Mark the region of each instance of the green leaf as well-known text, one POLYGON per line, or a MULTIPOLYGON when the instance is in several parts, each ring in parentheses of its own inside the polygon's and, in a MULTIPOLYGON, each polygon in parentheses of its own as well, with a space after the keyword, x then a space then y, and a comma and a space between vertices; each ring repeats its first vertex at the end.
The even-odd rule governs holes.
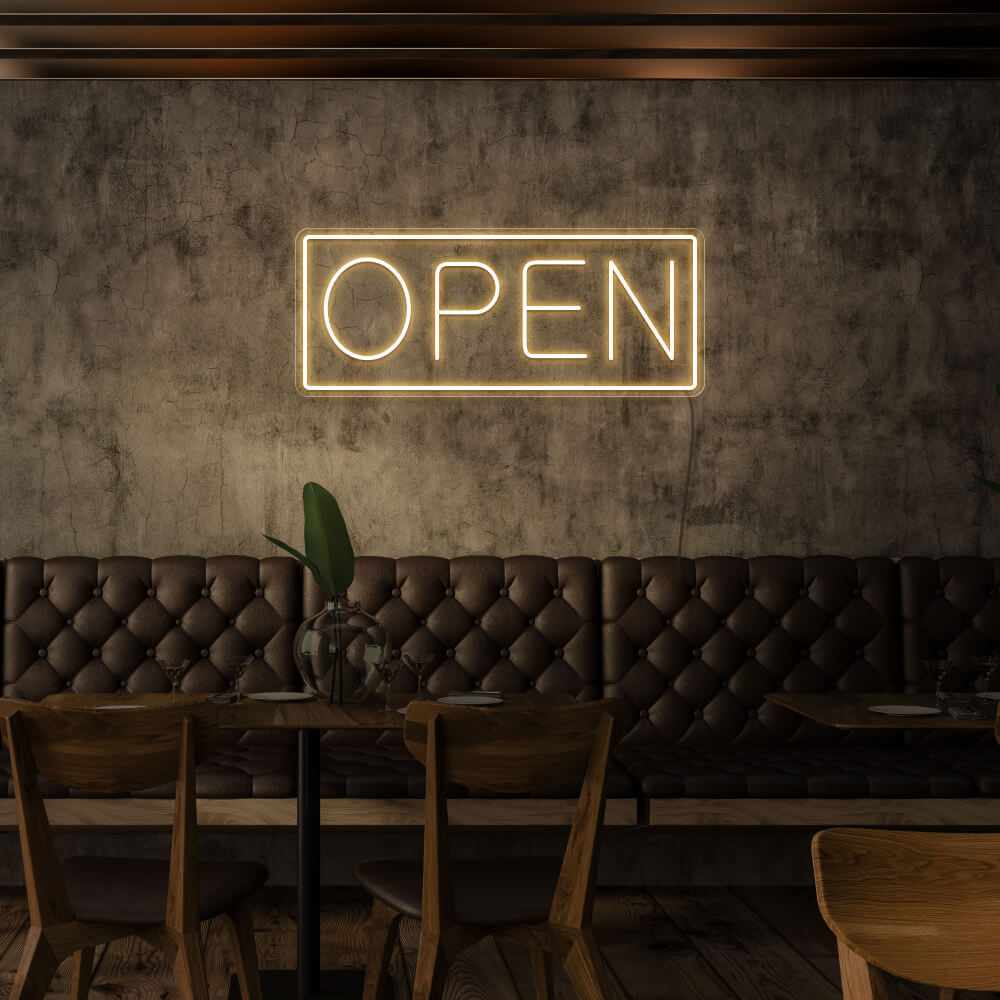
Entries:
POLYGON ((313 562, 324 579, 328 580, 333 589, 333 595, 345 593, 354 579, 354 553, 346 525, 336 500, 327 490, 315 483, 311 482, 305 484, 303 491, 304 529, 306 555, 313 562))
POLYGON ((1000 482, 991 480, 979 475, 975 475, 974 479, 981 484, 996 492, 1000 493, 1000 482))
POLYGON ((310 570, 317 583, 331 600, 334 595, 331 583, 324 579, 321 572, 313 561, 292 547, 280 540, 265 534, 264 537, 269 541, 286 551, 297 559, 301 563, 310 570))

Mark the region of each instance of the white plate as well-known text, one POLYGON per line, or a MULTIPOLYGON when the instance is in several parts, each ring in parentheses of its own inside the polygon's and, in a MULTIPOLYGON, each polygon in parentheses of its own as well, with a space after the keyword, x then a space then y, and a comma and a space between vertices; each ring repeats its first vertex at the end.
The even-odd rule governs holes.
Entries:
POLYGON ((454 705, 477 706, 490 706, 502 704, 502 700, 492 696, 477 694, 466 694, 462 695, 452 695, 441 697, 436 700, 440 703, 454 705))
POLYGON ((108 704, 104 705, 93 706, 95 710, 115 710, 138 709, 142 708, 144 706, 137 704, 108 704))
POLYGON ((875 706, 869 706, 869 711, 881 714, 895 716, 929 716, 941 714, 941 710, 934 707, 913 705, 879 705, 875 706))
POLYGON ((307 692, 282 692, 261 692, 246 694, 247 699, 265 702, 300 702, 313 700, 313 696, 307 692))

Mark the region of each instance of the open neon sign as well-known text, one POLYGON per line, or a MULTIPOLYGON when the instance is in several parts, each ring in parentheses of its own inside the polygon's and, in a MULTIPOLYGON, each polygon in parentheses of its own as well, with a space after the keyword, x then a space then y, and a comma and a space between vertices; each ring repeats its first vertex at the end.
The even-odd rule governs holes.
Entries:
POLYGON ((697 231, 641 232, 344 232, 305 230, 298 237, 297 377, 299 390, 308 395, 375 394, 673 395, 698 393, 703 385, 703 241, 697 231))

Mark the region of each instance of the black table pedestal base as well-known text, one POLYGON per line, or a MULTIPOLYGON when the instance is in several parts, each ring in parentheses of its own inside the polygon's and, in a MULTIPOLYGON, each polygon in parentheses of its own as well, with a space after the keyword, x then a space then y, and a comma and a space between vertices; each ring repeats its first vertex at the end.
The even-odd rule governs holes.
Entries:
MULTIPOLYGON (((320 974, 319 991, 303 995, 298 992, 297 974, 295 970, 262 970, 260 974, 263 1000, 360 1000, 363 990, 364 970, 323 970, 320 974)), ((236 976, 233 975, 228 1000, 242 1000, 242 996, 236 976)))

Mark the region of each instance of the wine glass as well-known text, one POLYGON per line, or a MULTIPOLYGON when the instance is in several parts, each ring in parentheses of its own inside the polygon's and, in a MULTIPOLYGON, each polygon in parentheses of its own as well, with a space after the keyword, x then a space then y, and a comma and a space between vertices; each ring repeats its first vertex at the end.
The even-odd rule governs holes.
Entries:
POLYGON ((979 695, 986 707, 991 700, 990 691, 990 680, 993 673, 1000 664, 1000 651, 995 650, 991 654, 983 656, 977 656, 973 658, 973 663, 979 675, 983 681, 983 685, 979 695))
POLYGON ((427 669, 434 659, 434 654, 430 653, 404 653, 402 658, 404 663, 415 675, 417 679, 417 689, 415 700, 419 700, 424 699, 423 676, 427 669))
POLYGON ((934 685, 936 707, 940 710, 944 710, 949 693, 943 686, 945 680, 952 671, 952 661, 948 659, 923 659, 921 663, 925 671, 925 678, 934 685))
POLYGON ((191 660, 187 658, 180 659, 176 658, 157 658, 157 662, 170 682, 171 685, 172 703, 176 701, 176 690, 181 680, 191 665, 191 660))
POLYGON ((233 658, 229 663, 234 681, 235 698, 234 704, 242 704, 242 697, 240 685, 240 681, 252 663, 254 658, 251 656, 233 658))
POLYGON ((391 715, 391 709, 390 701, 391 695, 391 682, 401 666, 401 661, 394 657, 386 658, 384 648, 377 645, 367 645, 364 655, 364 661, 374 667, 378 672, 385 684, 384 699, 384 712, 387 718, 391 715))

